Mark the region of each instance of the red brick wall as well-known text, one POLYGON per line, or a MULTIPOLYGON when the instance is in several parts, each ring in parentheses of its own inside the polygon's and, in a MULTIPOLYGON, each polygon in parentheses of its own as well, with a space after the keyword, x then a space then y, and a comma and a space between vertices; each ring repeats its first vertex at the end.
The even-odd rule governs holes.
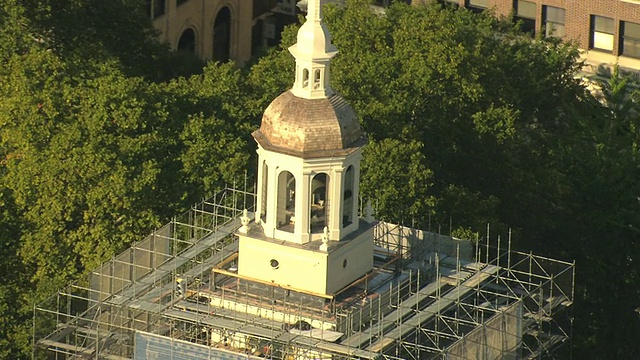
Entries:
MULTIPOLYGON (((537 3, 537 12, 536 25, 537 29, 541 29, 543 24, 542 12, 544 4, 565 9, 565 31, 567 39, 573 39, 578 41, 581 48, 586 49, 589 47, 590 34, 590 23, 591 15, 598 15, 613 18, 615 23, 614 49, 613 54, 619 54, 619 48, 620 32, 619 34, 620 21, 628 21, 640 24, 640 2, 634 3, 622 0, 528 0, 537 3)), ((494 7, 497 14, 502 15, 507 15, 513 10, 514 0, 489 0, 490 6, 494 7)), ((458 2, 461 6, 465 6, 466 0, 459 0, 458 2)))

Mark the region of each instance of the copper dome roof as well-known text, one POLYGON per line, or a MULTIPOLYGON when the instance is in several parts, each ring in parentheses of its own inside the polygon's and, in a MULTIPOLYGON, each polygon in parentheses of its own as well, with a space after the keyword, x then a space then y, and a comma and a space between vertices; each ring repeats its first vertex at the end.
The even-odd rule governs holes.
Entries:
POLYGON ((255 140, 265 149, 284 153, 305 158, 311 158, 346 155, 366 144, 367 140, 360 128, 358 120, 352 108, 341 96, 334 94, 327 98, 315 99, 306 99, 295 96, 291 91, 286 91, 274 100, 264 112, 260 129, 252 134, 255 140))

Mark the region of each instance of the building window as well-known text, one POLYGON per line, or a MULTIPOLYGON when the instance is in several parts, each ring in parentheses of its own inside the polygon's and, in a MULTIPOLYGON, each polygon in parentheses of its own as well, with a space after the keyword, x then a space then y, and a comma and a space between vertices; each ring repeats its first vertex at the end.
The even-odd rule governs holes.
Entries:
POLYGON ((379 6, 388 7, 390 4, 391 0, 375 0, 374 4, 379 6))
POLYGON ((515 20, 521 23, 521 30, 526 33, 535 34, 535 24, 537 11, 535 2, 520 0, 516 0, 514 4, 516 12, 515 20))
POLYGON ((177 49, 178 51, 191 53, 194 54, 196 53, 196 38, 195 33, 192 28, 187 28, 182 34, 178 42, 177 49))
POLYGON ((149 15, 151 19, 154 19, 164 14, 165 14, 166 10, 165 4, 165 0, 147 0, 146 3, 147 14, 149 15))
POLYGON ((189 0, 176 0, 176 6, 179 6, 183 4, 189 0))
POLYGON ((591 40, 590 47, 593 49, 609 52, 613 52, 614 40, 614 23, 613 19, 594 15, 591 18, 591 40))
POLYGON ((640 24, 624 21, 621 23, 622 45, 622 55, 636 58, 640 58, 640 24))
POLYGON ((438 1, 442 4, 443 8, 459 9, 459 1, 457 0, 442 0, 438 1))
POLYGON ((221 62, 228 62, 230 57, 231 35, 231 12, 228 6, 224 6, 218 13, 215 19, 214 25, 213 42, 213 60, 221 62))
POLYGON ((474 12, 480 12, 489 7, 489 0, 466 0, 466 5, 469 9, 470 10, 474 12))
POLYGON ((544 6, 543 11, 545 34, 546 37, 550 37, 552 36, 562 38, 565 34, 565 9, 551 6, 544 6))

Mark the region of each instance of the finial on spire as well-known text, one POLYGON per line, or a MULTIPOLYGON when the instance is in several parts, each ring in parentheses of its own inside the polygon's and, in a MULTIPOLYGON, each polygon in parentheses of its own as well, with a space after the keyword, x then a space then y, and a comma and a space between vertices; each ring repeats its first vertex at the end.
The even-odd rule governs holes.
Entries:
POLYGON ((334 93, 330 86, 329 66, 331 58, 337 54, 337 50, 331 42, 331 37, 324 23, 322 23, 322 0, 308 0, 306 21, 301 27, 298 32, 297 43, 288 48, 296 60, 296 79, 292 91, 298 97, 309 99, 317 99, 326 98, 334 93))
POLYGON ((319 250, 322 251, 328 251, 328 248, 330 237, 329 231, 327 226, 323 227, 322 243, 319 247, 319 250))
POLYGON ((322 16, 321 13, 321 7, 320 0, 308 0, 307 4, 307 20, 312 20, 321 21, 322 16))
POLYGON ((248 210, 245 208, 242 213, 242 215, 240 218, 241 223, 242 225, 239 230, 240 233, 247 234, 249 230, 249 224, 251 219, 249 218, 248 214, 248 210))

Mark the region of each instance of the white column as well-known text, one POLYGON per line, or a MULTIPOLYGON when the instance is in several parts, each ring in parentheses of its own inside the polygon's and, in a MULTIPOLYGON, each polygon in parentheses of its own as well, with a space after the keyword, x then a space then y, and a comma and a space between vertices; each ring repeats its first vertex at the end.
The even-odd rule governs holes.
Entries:
POLYGON ((338 241, 342 238, 341 223, 341 212, 343 200, 343 180, 344 168, 338 168, 331 171, 330 188, 330 201, 329 205, 330 207, 329 222, 330 239, 333 241, 338 241))
POLYGON ((264 170, 264 166, 265 160, 262 158, 260 148, 257 152, 258 154, 258 165, 257 180, 256 187, 257 185, 256 198, 255 219, 257 223, 260 218, 262 213, 267 209, 262 209, 262 197, 264 196, 263 192, 264 170))
POLYGON ((357 230, 359 226, 358 210, 359 198, 359 190, 360 168, 360 164, 361 154, 358 153, 356 162, 353 164, 354 168, 354 176, 353 195, 352 217, 353 221, 351 225, 349 225, 353 227, 353 231, 357 230))
POLYGON ((311 174, 308 172, 301 173, 300 182, 296 184, 296 190, 298 193, 296 196, 296 219, 294 232, 296 237, 301 244, 307 243, 311 240, 310 233, 310 219, 311 197, 310 191, 312 178, 311 174))
POLYGON ((277 214, 277 201, 278 189, 277 172, 280 167, 274 166, 269 166, 267 175, 268 179, 267 182, 269 187, 267 190, 267 200, 266 204, 267 208, 266 224, 263 225, 263 229, 266 236, 272 238, 275 236, 275 229, 277 224, 276 220, 277 214))

